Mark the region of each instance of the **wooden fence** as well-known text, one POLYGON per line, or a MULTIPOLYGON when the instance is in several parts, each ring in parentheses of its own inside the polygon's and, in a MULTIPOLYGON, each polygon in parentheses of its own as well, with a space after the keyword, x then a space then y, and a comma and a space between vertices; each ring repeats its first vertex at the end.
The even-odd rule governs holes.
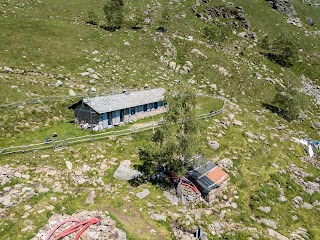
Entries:
MULTIPOLYGON (((60 140, 53 140, 49 142, 46 142, 34 144, 18 146, 14 146, 0 149, 0 154, 7 155, 5 154, 20 153, 25 153, 29 151, 32 151, 46 149, 57 149, 66 147, 70 145, 80 143, 109 138, 114 139, 119 136, 124 136, 146 131, 153 130, 162 124, 157 123, 153 123, 152 125, 144 127, 124 129, 124 130, 113 131, 102 133, 95 134, 91 134, 83 136, 68 138, 60 140)), ((209 113, 199 115, 198 118, 200 120, 209 118, 224 112, 226 103, 225 99, 221 97, 216 97, 223 101, 223 105, 220 109, 216 111, 212 111, 209 113)))

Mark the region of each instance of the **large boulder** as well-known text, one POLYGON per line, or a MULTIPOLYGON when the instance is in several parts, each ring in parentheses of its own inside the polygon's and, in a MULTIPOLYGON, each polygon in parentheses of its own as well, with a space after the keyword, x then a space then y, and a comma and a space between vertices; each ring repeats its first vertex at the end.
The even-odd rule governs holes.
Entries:
POLYGON ((135 178, 143 176, 142 175, 142 173, 138 171, 131 168, 130 166, 131 162, 128 160, 124 160, 116 170, 114 173, 113 177, 118 179, 121 180, 131 180, 135 178))

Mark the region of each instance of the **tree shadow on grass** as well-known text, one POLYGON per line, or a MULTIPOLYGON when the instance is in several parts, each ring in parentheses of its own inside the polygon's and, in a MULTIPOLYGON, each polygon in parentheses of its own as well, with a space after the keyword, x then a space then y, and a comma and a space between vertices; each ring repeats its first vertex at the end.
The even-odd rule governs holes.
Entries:
POLYGON ((290 121, 290 117, 289 119, 288 115, 287 111, 284 110, 278 107, 271 104, 265 103, 261 103, 264 108, 267 109, 281 117, 287 121, 290 121))

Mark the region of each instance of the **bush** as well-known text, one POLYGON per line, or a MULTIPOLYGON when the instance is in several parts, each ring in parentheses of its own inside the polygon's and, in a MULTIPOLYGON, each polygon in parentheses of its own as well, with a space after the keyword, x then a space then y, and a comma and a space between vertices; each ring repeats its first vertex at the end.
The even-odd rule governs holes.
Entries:
POLYGON ((120 28, 121 25, 123 21, 124 16, 123 15, 123 10, 124 4, 123 0, 108 0, 107 4, 105 5, 103 9, 107 20, 110 27, 115 28, 120 28))
POLYGON ((261 53, 264 55, 270 60, 284 67, 289 67, 293 66, 296 62, 298 57, 298 47, 295 41, 292 39, 285 36, 281 36, 275 39, 271 40, 266 35, 262 40, 260 45, 263 50, 265 50, 261 53))
POLYGON ((271 104, 277 107, 282 111, 281 114, 286 120, 291 121, 297 119, 301 110, 306 106, 306 100, 304 94, 298 91, 299 90, 295 88, 291 85, 288 85, 286 89, 285 87, 279 85, 277 88, 277 94, 276 94, 274 99, 271 104))
POLYGON ((87 23, 94 25, 97 25, 99 23, 99 19, 95 12, 92 10, 91 9, 88 13, 86 24, 87 23))
POLYGON ((211 26, 207 26, 203 29, 203 33, 206 38, 211 41, 222 42, 227 39, 228 35, 229 35, 229 31, 227 27, 225 26, 209 25, 211 26))

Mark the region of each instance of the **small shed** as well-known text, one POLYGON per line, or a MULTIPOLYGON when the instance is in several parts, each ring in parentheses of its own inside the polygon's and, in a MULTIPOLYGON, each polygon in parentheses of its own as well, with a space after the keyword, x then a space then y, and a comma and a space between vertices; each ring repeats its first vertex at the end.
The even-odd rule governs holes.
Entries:
POLYGON ((214 199, 216 194, 220 192, 226 185, 229 179, 229 175, 225 172, 217 165, 208 159, 207 159, 202 156, 198 155, 194 157, 194 165, 192 169, 188 173, 187 177, 190 181, 194 183, 201 193, 205 200, 211 203, 214 199))
POLYGON ((156 89, 144 90, 133 92, 126 92, 119 94, 89 98, 82 99, 68 108, 70 109, 74 109, 75 121, 81 124, 90 124, 92 127, 97 125, 102 128, 106 128, 123 124, 128 122, 132 122, 142 118, 148 117, 165 112, 164 95, 165 90, 161 88, 156 89))

